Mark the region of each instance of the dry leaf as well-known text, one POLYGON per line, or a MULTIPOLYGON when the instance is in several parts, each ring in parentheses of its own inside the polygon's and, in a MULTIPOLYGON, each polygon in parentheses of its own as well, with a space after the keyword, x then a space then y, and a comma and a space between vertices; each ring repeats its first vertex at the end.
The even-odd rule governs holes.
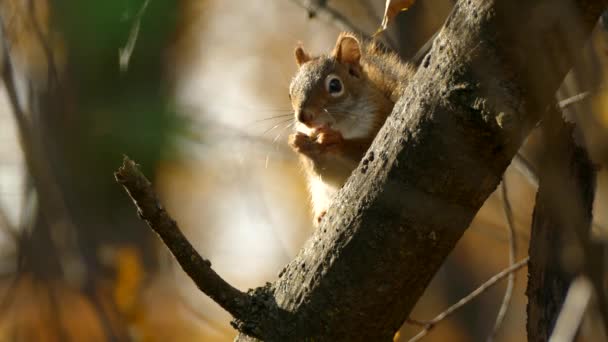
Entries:
POLYGON ((380 27, 373 36, 375 36, 382 32, 386 29, 388 25, 398 13, 406 10, 414 4, 415 0, 386 0, 385 10, 382 22, 380 27))
POLYGON ((134 247, 119 247, 115 252, 116 280, 114 291, 114 296, 115 304, 119 311, 124 314, 129 314, 137 307, 138 295, 141 289, 144 276, 144 270, 140 255, 134 247))

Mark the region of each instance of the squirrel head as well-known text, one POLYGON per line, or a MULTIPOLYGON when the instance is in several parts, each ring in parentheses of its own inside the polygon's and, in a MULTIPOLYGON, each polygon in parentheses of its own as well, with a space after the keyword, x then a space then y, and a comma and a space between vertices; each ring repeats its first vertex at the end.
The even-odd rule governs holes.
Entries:
POLYGON ((339 131, 345 139, 366 138, 373 134, 378 125, 380 111, 386 112, 386 98, 370 81, 366 74, 362 45, 353 33, 341 33, 331 54, 312 57, 300 46, 295 49, 295 58, 299 69, 291 82, 289 92, 291 102, 298 125, 298 130, 309 131, 321 128, 328 128, 339 131))

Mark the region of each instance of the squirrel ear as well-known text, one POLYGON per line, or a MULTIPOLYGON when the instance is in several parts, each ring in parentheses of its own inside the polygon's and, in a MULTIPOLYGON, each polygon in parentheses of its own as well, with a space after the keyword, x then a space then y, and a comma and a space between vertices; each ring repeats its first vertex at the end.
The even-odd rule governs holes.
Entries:
POLYGON ((296 63, 300 66, 305 63, 309 61, 311 59, 309 55, 303 50, 302 46, 298 46, 295 50, 295 53, 296 63))
POLYGON ((358 65, 360 60, 361 55, 361 51, 360 44, 356 37, 350 33, 344 32, 339 35, 337 40, 336 45, 332 54, 338 61, 342 63, 346 63, 354 65, 358 65))

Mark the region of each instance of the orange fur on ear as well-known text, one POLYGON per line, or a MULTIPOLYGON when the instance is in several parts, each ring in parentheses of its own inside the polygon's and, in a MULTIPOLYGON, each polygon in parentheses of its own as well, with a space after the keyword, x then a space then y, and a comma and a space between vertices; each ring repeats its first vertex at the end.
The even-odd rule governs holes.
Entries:
POLYGON ((358 65, 361 57, 361 49, 360 44, 356 37, 351 33, 344 32, 339 35, 337 40, 336 45, 332 54, 339 62, 351 64, 358 65))
POLYGON ((298 46, 295 50, 295 53, 296 63, 300 66, 305 63, 309 61, 311 59, 309 55, 303 50, 302 46, 298 46))

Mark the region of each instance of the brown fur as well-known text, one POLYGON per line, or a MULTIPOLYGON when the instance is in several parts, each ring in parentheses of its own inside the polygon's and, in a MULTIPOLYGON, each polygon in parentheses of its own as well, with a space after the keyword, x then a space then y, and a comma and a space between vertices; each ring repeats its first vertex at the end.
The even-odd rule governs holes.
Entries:
POLYGON ((329 205, 331 198, 344 183, 361 159, 407 85, 414 72, 414 68, 409 64, 402 62, 397 55, 384 49, 376 41, 360 41, 353 33, 340 33, 332 54, 310 57, 300 45, 295 51, 296 62, 299 68, 290 85, 290 97, 295 114, 300 126, 297 132, 290 137, 289 144, 299 155, 310 185, 315 223, 319 222, 329 205), (335 93, 331 95, 327 88, 328 80, 339 78, 343 89, 343 94, 335 93))

